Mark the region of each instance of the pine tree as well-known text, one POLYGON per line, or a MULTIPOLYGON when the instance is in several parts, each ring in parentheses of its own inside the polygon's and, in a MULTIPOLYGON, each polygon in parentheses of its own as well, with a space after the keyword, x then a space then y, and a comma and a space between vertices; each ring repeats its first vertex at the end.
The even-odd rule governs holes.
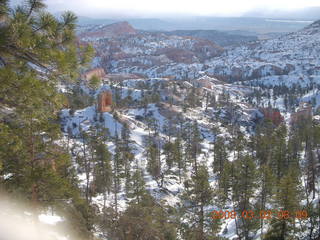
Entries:
POLYGON ((94 75, 89 81, 89 86, 93 89, 95 90, 96 89, 100 86, 102 81, 98 76, 94 75))
MULTIPOLYGON (((58 113, 61 108, 67 104, 66 100, 58 90, 57 84, 73 81, 77 76, 78 67, 82 64, 89 62, 89 57, 93 52, 90 46, 77 46, 75 34, 76 20, 75 15, 69 12, 64 13, 59 20, 45 10, 45 6, 42 0, 31 0, 12 9, 8 1, 2 1, 0 5, 0 94, 0 108, 9 109, 10 114, 0 118, 0 139, 6 136, 7 141, 0 147, 2 167, 2 174, 11 174, 10 179, 5 180, 3 185, 8 190, 14 190, 26 198, 32 200, 34 207, 64 201, 70 201, 79 210, 76 201, 81 201, 75 179, 74 170, 71 166, 71 162, 67 151, 56 143, 61 137, 58 113)), ((92 224, 89 220, 89 210, 78 211, 86 221, 87 231, 92 224)))
POLYGON ((173 143, 169 141, 165 143, 163 147, 163 152, 165 156, 165 160, 168 167, 168 169, 169 171, 172 167, 174 163, 174 143, 173 143))
POLYGON ((145 188, 145 182, 143 177, 143 173, 141 169, 139 169, 135 170, 135 171, 130 179, 130 191, 128 192, 128 196, 133 199, 132 200, 131 202, 135 202, 135 203, 139 204, 147 193, 146 189, 145 188))
POLYGON ((130 133, 130 131, 127 125, 125 124, 123 124, 123 126, 121 130, 121 154, 122 160, 124 167, 124 172, 123 177, 125 180, 126 187, 128 186, 130 177, 131 163, 132 163, 134 159, 134 154, 131 152, 134 150, 131 146, 130 133))
POLYGON ((217 190, 218 198, 220 203, 223 204, 230 198, 229 195, 229 194, 231 190, 231 179, 230 177, 232 172, 233 164, 227 160, 226 161, 223 168, 221 173, 218 176, 218 192, 217 190))
POLYGON ((209 183, 209 174, 207 169, 204 165, 200 165, 197 172, 192 176, 191 180, 188 184, 188 186, 184 195, 185 203, 185 209, 189 209, 192 214, 191 216, 193 220, 191 226, 187 227, 184 231, 185 237, 187 239, 206 239, 206 234, 212 226, 211 220, 208 216, 205 211, 206 206, 210 205, 213 195, 213 191, 209 183))
POLYGON ((161 166, 159 160, 158 162, 159 149, 157 145, 153 143, 151 143, 147 148, 148 169, 149 173, 157 180, 160 176, 161 170, 161 166))
POLYGON ((246 216, 242 218, 236 219, 237 233, 239 238, 243 238, 247 240, 251 237, 252 233, 257 229, 257 219, 251 217, 254 210, 252 201, 255 196, 254 193, 256 186, 257 182, 256 165, 251 156, 247 155, 240 157, 235 163, 234 167, 232 171, 232 201, 235 209, 239 215, 245 214, 246 216))
POLYGON ((115 141, 115 152, 113 158, 113 188, 114 198, 114 202, 115 212, 117 216, 118 214, 118 194, 121 190, 121 178, 120 174, 122 170, 122 160, 121 155, 120 142, 117 134, 116 132, 115 141))
POLYGON ((179 135, 175 140, 173 144, 173 162, 177 164, 178 170, 179 180, 181 184, 181 171, 185 169, 185 163, 183 158, 182 145, 182 140, 179 133, 179 135))
POLYGON ((263 123, 258 125, 257 127, 256 134, 253 138, 252 143, 253 141, 253 152, 254 152, 260 166, 265 165, 270 163, 271 159, 272 150, 275 144, 275 138, 272 134, 274 130, 273 124, 270 122, 264 121, 263 123))
POLYGON ((197 172, 198 168, 198 163, 197 158, 201 152, 201 142, 202 140, 201 133, 198 126, 197 121, 194 121, 191 131, 191 145, 190 154, 193 161, 193 163, 194 171, 197 172))
POLYGON ((285 126, 281 125, 278 129, 276 129, 274 133, 275 143, 274 147, 272 151, 271 162, 271 167, 274 171, 278 180, 279 181, 284 174, 285 171, 288 166, 287 157, 286 158, 287 149, 286 138, 287 134, 287 130, 285 126))
POLYGON ((277 239, 281 240, 290 239, 290 237, 294 236, 295 226, 295 220, 294 216, 296 211, 300 209, 301 193, 301 187, 299 183, 299 177, 296 171, 292 169, 290 169, 287 174, 282 177, 279 183, 275 198, 278 211, 278 217, 272 219, 271 224, 271 228, 266 235, 265 239, 269 240, 273 239, 277 239), (292 216, 286 217, 287 215, 285 214, 286 210, 292 216))
MULTIPOLYGON (((271 199, 275 191, 275 187, 276 179, 274 175, 272 173, 270 168, 266 165, 263 165, 259 167, 258 172, 258 183, 260 187, 259 188, 259 194, 257 199, 256 208, 259 212, 259 214, 264 212, 262 211, 267 211, 267 206, 270 206, 272 203, 271 199)), ((261 218, 260 221, 261 236, 263 236, 263 232, 265 221, 268 221, 268 219, 261 218)))
POLYGON ((184 162, 189 165, 192 161, 191 150, 192 152, 192 140, 191 136, 192 130, 191 126, 192 126, 190 122, 188 122, 183 125, 183 123, 181 123, 182 129, 181 136, 183 141, 185 142, 184 147, 184 162))
POLYGON ((117 229, 110 229, 110 232, 113 232, 114 239, 128 239, 155 240, 159 239, 176 240, 177 238, 177 232, 175 224, 171 220, 168 216, 167 210, 158 205, 152 197, 146 193, 139 203, 133 202, 129 205, 125 212, 122 213, 119 219, 117 229))
POLYGON ((199 98, 198 95, 197 88, 194 86, 192 86, 191 90, 189 90, 185 100, 186 100, 187 104, 188 102, 188 107, 194 108, 195 107, 199 106, 200 104, 199 98))
POLYGON ((112 174, 111 159, 111 155, 107 148, 106 143, 105 145, 102 141, 95 146, 96 159, 95 157, 95 167, 94 172, 95 182, 96 192, 104 194, 103 195, 103 209, 105 209, 106 205, 106 192, 110 193, 112 185, 112 174))
POLYGON ((233 150, 233 153, 234 159, 238 159, 241 157, 242 153, 242 152, 247 144, 247 143, 242 132, 239 130, 239 126, 231 126, 235 129, 231 130, 234 132, 232 140, 232 144, 231 146, 233 150))
POLYGON ((85 195, 87 204, 90 204, 93 193, 92 193, 90 188, 91 186, 91 179, 90 177, 92 173, 93 167, 94 155, 93 157, 94 151, 92 142, 93 136, 81 130, 80 129, 80 134, 82 142, 82 156, 80 156, 80 165, 84 170, 86 179, 85 188, 85 195))
POLYGON ((213 166, 213 172, 218 174, 222 174, 224 167, 225 163, 228 159, 227 158, 227 150, 225 146, 225 141, 220 137, 219 137, 215 140, 214 144, 214 148, 213 150, 214 156, 214 160, 212 164, 213 166))

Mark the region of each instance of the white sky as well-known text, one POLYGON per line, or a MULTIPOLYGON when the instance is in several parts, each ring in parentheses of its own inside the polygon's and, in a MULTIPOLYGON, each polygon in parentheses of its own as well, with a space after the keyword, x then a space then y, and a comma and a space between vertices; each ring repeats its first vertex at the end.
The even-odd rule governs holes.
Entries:
POLYGON ((52 11, 72 10, 78 14, 94 17, 123 15, 121 16, 145 16, 149 17, 163 15, 177 16, 186 15, 193 15, 204 16, 208 15, 229 16, 239 16, 242 14, 252 10, 263 10, 267 9, 268 11, 277 10, 284 10, 289 11, 309 7, 320 6, 320 0, 45 0, 46 3, 52 11))

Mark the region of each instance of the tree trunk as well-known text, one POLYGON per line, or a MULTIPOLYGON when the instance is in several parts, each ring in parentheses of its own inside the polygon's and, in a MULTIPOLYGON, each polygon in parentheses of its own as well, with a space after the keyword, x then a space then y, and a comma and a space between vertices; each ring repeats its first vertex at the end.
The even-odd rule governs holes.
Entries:
POLYGON ((114 162, 114 174, 115 172, 114 177, 114 195, 115 207, 116 217, 118 217, 118 205, 117 198, 118 186, 117 179, 118 181, 117 177, 118 177, 117 171, 117 167, 115 161, 114 162))
POLYGON ((200 208, 200 236, 199 240, 204 240, 204 208, 203 203, 201 203, 200 208))

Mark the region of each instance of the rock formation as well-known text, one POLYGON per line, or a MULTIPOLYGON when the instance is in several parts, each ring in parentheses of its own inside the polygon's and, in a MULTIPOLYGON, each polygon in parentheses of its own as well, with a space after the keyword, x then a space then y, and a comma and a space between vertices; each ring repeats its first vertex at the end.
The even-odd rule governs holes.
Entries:
POLYGON ((105 91, 101 93, 100 92, 98 99, 98 111, 101 112, 110 112, 112 108, 112 95, 111 91, 105 91))
POLYGON ((106 74, 103 68, 96 68, 92 69, 86 72, 82 75, 82 79, 87 80, 85 81, 90 81, 90 79, 94 76, 95 76, 102 79, 103 78, 107 75, 106 74))

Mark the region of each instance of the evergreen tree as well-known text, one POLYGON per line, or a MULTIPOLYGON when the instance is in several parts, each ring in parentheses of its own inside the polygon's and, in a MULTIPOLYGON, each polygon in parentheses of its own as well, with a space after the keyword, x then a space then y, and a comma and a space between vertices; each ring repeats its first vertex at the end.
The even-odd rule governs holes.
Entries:
POLYGON ((274 171, 278 180, 279 181, 288 167, 287 156, 286 158, 287 149, 286 138, 287 134, 287 130, 284 124, 280 126, 275 130, 274 134, 275 144, 274 142, 274 147, 272 151, 272 155, 270 165, 271 167, 274 171))
POLYGON ((125 183, 127 187, 128 186, 130 177, 131 163, 132 163, 134 159, 134 154, 131 152, 134 150, 131 146, 130 133, 130 131, 127 125, 125 124, 123 124, 123 126, 121 130, 121 153, 122 161, 124 166, 124 170, 123 177, 125 179, 125 183))
POLYGON ((265 237, 266 240, 277 239, 281 240, 290 239, 295 235, 295 215, 296 211, 300 209, 301 194, 301 190, 299 182, 299 177, 295 170, 291 169, 287 174, 282 177, 280 181, 278 186, 278 190, 275 196, 276 205, 278 210, 277 217, 272 219, 271 224, 271 228, 268 232, 265 237))
POLYGON ((227 157, 227 150, 225 146, 225 140, 220 137, 219 137, 215 140, 214 144, 214 148, 213 151, 214 155, 213 168, 213 172, 215 173, 222 174, 224 167, 226 161, 228 161, 227 157))
POLYGON ((107 208, 106 207, 106 192, 110 193, 112 185, 112 174, 111 159, 111 155, 106 145, 102 142, 99 142, 95 147, 95 152, 96 156, 95 163, 94 175, 95 179, 95 184, 96 192, 104 194, 103 195, 103 209, 107 208))
POLYGON ((155 240, 159 239, 172 240, 177 240, 177 233, 175 224, 171 221, 165 209, 158 205, 155 201, 150 195, 146 194, 143 198, 139 203, 133 202, 129 205, 125 212, 121 214, 118 223, 118 229, 110 229, 110 232, 113 232, 113 236, 117 239, 128 239, 155 240))
POLYGON ((80 134, 82 142, 82 154, 79 158, 80 166, 84 169, 86 181, 85 186, 85 195, 87 204, 90 204, 93 194, 91 187, 91 180, 90 176, 91 176, 93 170, 94 152, 93 143, 94 135, 90 135, 92 134, 92 132, 88 133, 83 131, 80 128, 80 134))
POLYGON ((120 142, 117 134, 116 132, 115 141, 115 152, 113 158, 113 183, 114 203, 116 217, 118 214, 118 194, 121 190, 121 178, 120 174, 122 170, 122 162, 121 153, 120 142))
POLYGON ((158 160, 159 150, 158 146, 154 143, 153 144, 151 143, 147 148, 147 155, 148 163, 148 167, 147 167, 150 174, 157 180, 160 176, 161 170, 161 166, 159 161, 158 160))
POLYGON ((52 204, 63 201, 72 203, 86 223, 86 230, 89 230, 92 224, 89 219, 90 213, 85 203, 78 204, 81 200, 74 173, 68 153, 65 149, 56 143, 61 137, 61 132, 58 123, 58 111, 67 104, 66 100, 58 90, 58 84, 69 82, 75 79, 80 65, 89 62, 89 57, 93 52, 90 46, 77 46, 75 34, 76 20, 75 15, 69 12, 63 13, 60 20, 44 10, 45 6, 42 0, 31 0, 14 8, 10 7, 9 1, 1 1, 0 9, 0 109, 9 109, 9 113, 0 119, 0 139, 7 139, 0 148, 2 167, 1 175, 5 175, 10 173, 11 177, 5 180, 3 184, 7 190, 16 192, 33 201, 35 207, 48 204, 52 204), (81 212, 79 205, 83 207, 81 212))
POLYGON ((139 204, 147 193, 146 189, 145 188, 145 182, 143 178, 143 173, 141 169, 140 169, 135 170, 135 171, 130 179, 130 192, 129 190, 128 195, 131 199, 132 197, 132 202, 139 204))
POLYGON ((219 202, 223 205, 229 198, 230 200, 229 194, 231 190, 231 179, 230 177, 232 172, 233 164, 227 160, 226 161, 224 164, 224 168, 223 168, 221 173, 218 176, 218 192, 217 190, 218 198, 219 202))
POLYGON ((232 201, 235 209, 238 215, 242 216, 242 218, 236 219, 237 235, 238 233, 239 238, 243 238, 247 240, 251 238, 254 232, 257 228, 258 222, 253 216, 254 207, 252 201, 255 196, 254 193, 256 186, 257 182, 256 165, 251 156, 246 155, 241 157, 235 163, 234 167, 232 171, 232 201))
POLYGON ((191 146, 190 153, 189 153, 193 161, 194 172, 195 171, 196 173, 198 169, 198 163, 197 158, 201 152, 201 146, 202 138, 201 133, 198 126, 197 121, 194 121, 194 122, 191 129, 191 146))
POLYGON ((175 148, 174 143, 173 143, 169 141, 165 143, 163 147, 163 152, 165 156, 166 163, 168 167, 168 169, 169 171, 172 167, 174 163, 174 146, 175 148))
POLYGON ((180 136, 180 134, 175 140, 173 144, 173 162, 177 164, 178 170, 179 180, 181 183, 181 171, 184 170, 185 170, 185 163, 183 158, 182 145, 182 140, 180 136))
POLYGON ((100 86, 102 81, 98 76, 94 75, 89 81, 89 87, 90 87, 95 90, 96 89, 100 86))
POLYGON ((192 86, 191 90, 188 90, 188 92, 185 100, 186 100, 187 104, 188 102, 188 107, 189 107, 193 108, 198 106, 200 105, 200 101, 198 95, 199 95, 196 87, 194 86, 192 86))
POLYGON ((182 140, 185 142, 184 147, 184 162, 189 165, 192 161, 191 150, 192 152, 192 139, 191 137, 192 129, 191 125, 192 126, 190 122, 188 122, 183 125, 183 123, 180 125, 184 126, 182 128, 182 140))
POLYGON ((213 191, 209 183, 209 174, 207 169, 204 165, 200 165, 197 172, 192 176, 191 180, 188 184, 188 186, 184 195, 185 203, 184 208, 192 213, 192 215, 187 214, 186 216, 192 217, 191 226, 186 227, 183 231, 186 239, 206 239, 209 229, 212 225, 211 220, 206 213, 205 208, 211 203, 213 195, 213 191))
MULTIPOLYGON (((274 175, 272 173, 270 168, 266 165, 261 165, 258 170, 258 174, 259 194, 257 199, 256 208, 254 208, 258 210, 260 217, 260 213, 263 213, 267 211, 267 206, 269 206, 273 203, 271 200, 273 195, 275 191, 275 187, 276 179, 274 175)), ((270 221, 268 220, 266 215, 264 220, 264 215, 263 214, 260 220, 260 221, 261 236, 263 236, 263 232, 265 221, 270 221)), ((272 217, 271 215, 270 218, 272 217)))

